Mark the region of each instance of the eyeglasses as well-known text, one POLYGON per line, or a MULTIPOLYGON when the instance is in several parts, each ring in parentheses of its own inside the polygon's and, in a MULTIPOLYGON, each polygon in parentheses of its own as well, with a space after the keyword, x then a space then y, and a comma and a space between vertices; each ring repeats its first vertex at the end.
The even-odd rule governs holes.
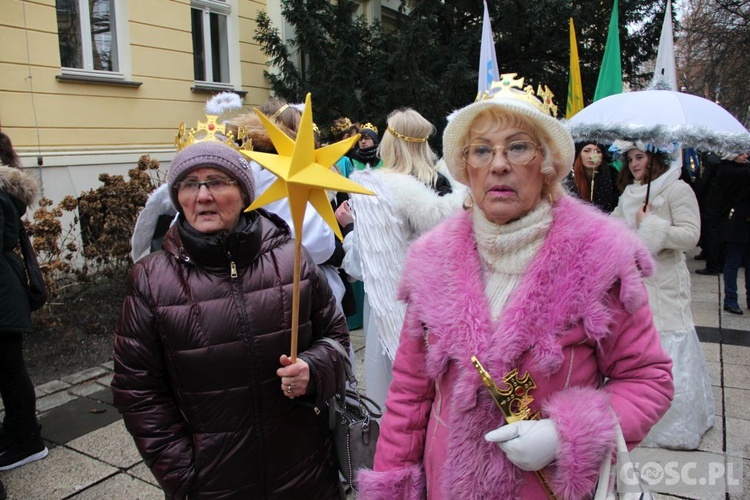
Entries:
POLYGON ((203 181, 188 180, 175 183, 176 190, 180 193, 191 195, 195 195, 200 191, 201 186, 205 186, 209 192, 216 195, 224 192, 231 186, 237 184, 237 182, 226 178, 216 178, 203 181))
POLYGON ((474 168, 481 169, 489 167, 494 160, 497 151, 501 150, 504 157, 511 165, 518 166, 524 166, 534 160, 540 147, 535 142, 522 140, 523 141, 514 141, 502 146, 491 146, 484 144, 471 144, 463 149, 463 157, 467 164, 474 168))

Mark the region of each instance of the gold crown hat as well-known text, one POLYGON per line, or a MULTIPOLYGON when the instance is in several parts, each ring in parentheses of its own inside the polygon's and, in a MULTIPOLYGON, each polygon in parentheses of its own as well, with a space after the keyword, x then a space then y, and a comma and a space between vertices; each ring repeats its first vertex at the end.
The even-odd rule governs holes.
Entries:
POLYGON ((218 124, 219 115, 206 114, 206 122, 197 121, 197 127, 188 129, 183 121, 180 124, 174 140, 177 152, 192 144, 207 141, 212 141, 219 142, 239 151, 243 150, 248 151, 252 150, 252 141, 244 127, 239 127, 236 134, 230 130, 228 132, 226 124, 218 124))
POLYGON ((523 86, 524 78, 516 78, 517 73, 502 74, 500 82, 493 82, 492 86, 476 101, 448 115, 448 123, 443 135, 443 155, 452 177, 467 186, 469 182, 462 154, 465 145, 462 141, 466 138, 470 126, 478 114, 487 109, 495 108, 528 120, 549 137, 548 144, 556 173, 556 180, 560 181, 569 173, 574 161, 575 147, 570 132, 555 116, 557 108, 553 100, 554 96, 547 86, 539 86, 536 95, 531 85, 523 86))
POLYGON ((376 135, 379 133, 377 127, 371 123, 369 122, 363 124, 360 128, 360 132, 363 130, 369 130, 373 131, 376 135))
POLYGON ((378 128, 370 122, 366 122, 361 126, 359 131, 360 135, 360 139, 365 136, 370 137, 374 142, 376 146, 379 144, 380 140, 378 133, 378 128))
POLYGON ((354 126, 350 119, 347 117, 340 117, 334 121, 330 129, 331 134, 336 137, 340 136, 342 134, 354 126))

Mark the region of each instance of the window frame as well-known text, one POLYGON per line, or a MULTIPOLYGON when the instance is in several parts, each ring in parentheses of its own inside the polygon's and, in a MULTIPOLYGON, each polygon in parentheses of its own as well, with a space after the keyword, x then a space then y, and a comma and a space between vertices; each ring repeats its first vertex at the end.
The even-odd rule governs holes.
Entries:
POLYGON ((111 22, 115 48, 112 58, 117 60, 118 71, 93 70, 93 47, 91 39, 91 28, 88 7, 88 0, 74 0, 78 3, 79 11, 79 19, 83 64, 84 68, 78 68, 63 66, 61 61, 61 70, 63 77, 79 78, 98 80, 126 81, 132 77, 132 70, 130 60, 130 42, 128 24, 128 0, 113 0, 113 10, 110 14, 113 18, 111 22))
MULTIPOLYGON (((238 5, 236 0, 190 0, 190 8, 202 11, 203 15, 203 29, 204 75, 208 77, 213 74, 213 54, 211 48, 211 34, 209 14, 217 14, 226 16, 226 39, 225 37, 227 59, 226 64, 226 72, 228 81, 224 82, 209 80, 194 80, 195 88, 203 88, 232 90, 241 86, 241 72, 239 46, 238 5)), ((193 36, 192 29, 192 20, 191 23, 191 36, 193 36)), ((195 75, 195 67, 193 67, 193 75, 195 75)))

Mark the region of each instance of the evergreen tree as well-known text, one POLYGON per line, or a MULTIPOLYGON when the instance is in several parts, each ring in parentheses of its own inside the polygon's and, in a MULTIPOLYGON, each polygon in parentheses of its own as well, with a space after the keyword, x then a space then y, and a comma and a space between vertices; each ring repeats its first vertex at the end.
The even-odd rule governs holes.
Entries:
MULTIPOLYGON (((338 116, 346 115, 355 120, 372 122, 382 128, 389 111, 405 106, 413 107, 433 123, 439 131, 432 143, 439 150, 440 135, 450 112, 471 102, 475 97, 482 25, 482 3, 476 0, 402 0, 393 30, 384 30, 380 24, 368 25, 364 18, 352 16, 356 6, 351 0, 282 0, 282 15, 295 31, 295 38, 286 46, 263 13, 259 15, 256 36, 277 74, 267 73, 274 94, 295 101, 302 101, 306 92, 313 92, 316 121, 325 126, 338 116), (292 50, 303 50, 301 67, 294 66, 292 50)), ((585 103, 591 103, 605 44, 613 0, 590 0, 574 2, 558 0, 488 0, 500 72, 516 73, 535 89, 540 84, 549 86, 564 113, 569 64, 568 19, 573 16, 577 29, 585 103)), ((664 8, 663 0, 620 0, 622 62, 625 79, 633 88, 641 88, 652 76, 637 73, 643 62, 655 56, 664 8)))
POLYGON ((288 41, 282 40, 278 29, 272 26, 269 18, 262 10, 257 16, 257 28, 254 39, 261 44, 262 50, 269 58, 269 65, 275 72, 264 72, 274 94, 291 102, 304 102, 306 92, 312 92, 316 120, 322 127, 340 116, 348 116, 355 120, 368 119, 367 106, 369 91, 362 88, 362 82, 368 83, 375 72, 372 66, 381 58, 375 53, 377 42, 382 36, 379 24, 368 26, 363 17, 352 16, 357 5, 351 0, 282 0, 282 16, 294 29, 295 37, 288 41), (295 65, 297 53, 301 54, 299 66, 295 65))

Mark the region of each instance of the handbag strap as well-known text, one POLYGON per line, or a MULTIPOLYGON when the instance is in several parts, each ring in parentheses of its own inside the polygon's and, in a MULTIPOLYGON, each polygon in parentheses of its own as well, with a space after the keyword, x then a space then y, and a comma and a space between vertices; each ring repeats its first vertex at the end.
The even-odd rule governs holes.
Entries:
MULTIPOLYGON (((650 492, 645 486, 638 475, 638 486, 641 491, 636 491, 624 493, 618 495, 617 491, 617 472, 612 479, 612 457, 608 453, 604 458, 600 467, 599 477, 599 481, 594 495, 593 500, 613 500, 619 497, 625 500, 632 499, 647 500, 653 498, 650 492)), ((618 419, 613 410, 615 418, 616 444, 616 450, 617 467, 621 468, 626 463, 632 464, 633 462, 629 451, 618 419)), ((634 471, 639 474, 635 467, 633 466, 634 471)))
POLYGON ((349 357, 342 345, 336 340, 329 337, 322 337, 318 342, 323 342, 328 344, 336 350, 342 363, 343 363, 344 369, 345 377, 337 382, 337 392, 343 398, 346 393, 346 382, 347 382, 356 387, 357 381, 353 371, 349 357))
POLYGON ((342 345, 337 341, 329 337, 324 337, 318 340, 325 343, 333 347, 337 352, 344 366, 346 376, 339 380, 337 390, 338 398, 343 403, 346 399, 347 395, 356 399, 362 409, 368 413, 371 417, 378 418, 382 417, 383 411, 377 403, 368 397, 361 395, 357 387, 357 380, 354 374, 349 357, 342 345), (347 390, 346 385, 348 381, 352 389, 347 390))
POLYGON ((33 245, 28 234, 23 226, 23 222, 19 226, 19 243, 26 271, 30 279, 36 273, 41 279, 36 281, 43 286, 44 284, 44 280, 42 274, 33 245))
POLYGON ((373 418, 381 418, 383 414, 383 411, 379 404, 370 398, 364 395, 360 394, 358 390, 347 390, 347 395, 348 395, 354 398, 358 401, 360 407, 364 409, 369 416, 373 418))
POLYGON ((30 257, 35 261, 36 261, 35 253, 30 238, 23 225, 21 222, 18 229, 19 241, 20 248, 25 261, 28 261, 30 257))

